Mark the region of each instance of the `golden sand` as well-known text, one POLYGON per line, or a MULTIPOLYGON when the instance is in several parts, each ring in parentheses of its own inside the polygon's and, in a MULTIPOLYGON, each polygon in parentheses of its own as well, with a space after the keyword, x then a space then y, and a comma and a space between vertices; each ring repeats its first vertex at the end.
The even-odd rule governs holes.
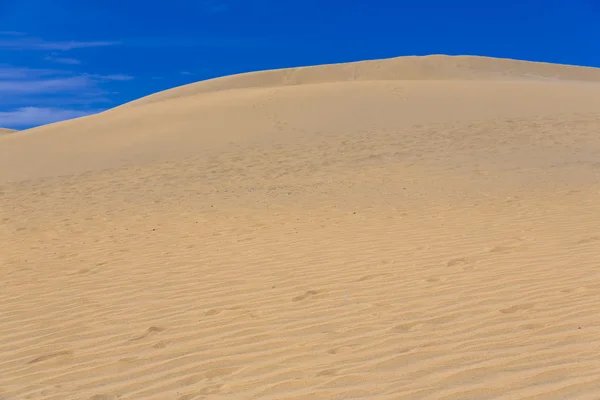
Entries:
POLYGON ((166 91, 93 116, 50 125, 0 137, 0 399, 107 400, 162 399, 599 399, 600 391, 600 69, 475 57, 429 56, 261 72, 211 80, 166 91))
POLYGON ((16 130, 4 128, 0 128, 0 135, 12 133, 16 132, 16 130))

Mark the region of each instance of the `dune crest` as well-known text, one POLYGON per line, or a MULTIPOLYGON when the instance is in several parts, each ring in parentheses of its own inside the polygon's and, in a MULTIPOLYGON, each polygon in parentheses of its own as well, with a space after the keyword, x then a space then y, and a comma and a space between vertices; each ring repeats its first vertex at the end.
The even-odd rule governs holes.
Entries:
POLYGON ((4 128, 0 128, 0 135, 6 134, 13 133, 17 132, 17 130, 4 128))
POLYGON ((141 105, 190 95, 236 89, 244 89, 262 87, 276 87, 307 84, 362 81, 409 80, 554 80, 563 81, 600 82, 600 69, 596 68, 488 57, 468 56, 428 55, 430 56, 407 56, 385 59, 280 69, 237 74, 194 83, 157 93, 129 103, 123 106, 141 105))

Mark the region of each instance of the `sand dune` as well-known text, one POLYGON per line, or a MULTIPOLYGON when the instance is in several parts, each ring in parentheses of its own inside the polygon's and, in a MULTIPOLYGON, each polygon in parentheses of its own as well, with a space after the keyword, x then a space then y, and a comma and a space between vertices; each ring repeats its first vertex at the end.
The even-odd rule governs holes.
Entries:
POLYGON ((597 319, 600 257, 600 69, 473 57, 429 56, 263 72, 216 79, 163 92, 93 116, 46 126, 0 137, 0 283, 0 398, 15 399, 534 399, 597 399, 600 395, 600 324, 597 319))
POLYGON ((4 128, 0 128, 0 135, 8 134, 12 133, 17 132, 16 130, 4 128))
POLYGON ((49 125, 21 132, 19 136, 7 137, 0 147, 0 182, 76 173, 164 159, 179 158, 218 150, 232 143, 242 146, 275 140, 288 143, 303 138, 311 141, 330 132, 357 132, 376 129, 401 129, 423 123, 468 121, 476 119, 505 118, 575 112, 597 112, 597 96, 600 80, 600 69, 479 57, 428 56, 424 57, 405 57, 383 60, 258 72, 209 80, 158 93, 97 115, 49 125))
POLYGON ((198 94, 235 89, 263 87, 276 87, 309 84, 360 81, 420 80, 522 80, 600 82, 600 70, 595 68, 496 58, 471 56, 458 56, 433 55, 429 56, 413 56, 348 63, 281 69, 247 73, 218 78, 161 92, 130 103, 124 106, 140 105, 198 94))

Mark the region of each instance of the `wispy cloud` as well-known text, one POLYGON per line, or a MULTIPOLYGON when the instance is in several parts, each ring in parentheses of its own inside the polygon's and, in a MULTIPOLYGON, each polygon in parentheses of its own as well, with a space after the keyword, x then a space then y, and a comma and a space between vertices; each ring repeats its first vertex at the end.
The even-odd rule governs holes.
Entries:
POLYGON ((38 69, 22 67, 4 66, 0 65, 0 93, 8 95, 31 94, 39 94, 69 92, 85 89, 89 90, 94 88, 103 82, 120 81, 129 81, 135 78, 124 74, 111 74, 107 75, 86 73, 82 74, 77 74, 67 71, 52 69, 38 69))
POLYGON ((50 61, 55 63, 69 65, 77 65, 81 64, 81 61, 77 59, 65 57, 53 56, 48 56, 44 58, 46 61, 50 61))
MULTIPOLYGON (((119 40, 101 41, 56 41, 27 36, 26 34, 19 32, 0 32, 0 50, 15 51, 45 51, 52 52, 43 59, 60 64, 71 65, 81 64, 81 60, 71 57, 66 57, 61 53, 78 49, 120 46, 139 48, 236 48, 269 47, 276 46, 280 43, 272 38, 256 37, 250 37, 198 36, 185 36, 181 37, 171 36, 130 37, 119 40)), ((222 12, 228 9, 228 6, 222 3, 207 1, 196 5, 206 13, 212 14, 222 12)))
POLYGON ((0 110, 4 111, 24 107, 56 107, 78 109, 85 109, 91 107, 104 108, 111 107, 115 105, 111 97, 114 93, 100 88, 95 88, 82 92, 67 92, 61 93, 36 95, 32 94, 24 95, 0 96, 0 110))
POLYGON ((36 94, 34 95, 53 94, 64 92, 70 92, 93 86, 94 82, 91 78, 83 75, 74 75, 66 71, 7 66, 0 66, 0 92, 6 97, 14 98, 15 96, 36 94))
POLYGON ((119 43, 123 46, 141 48, 264 48, 277 46, 284 43, 271 38, 251 37, 195 37, 191 36, 185 37, 164 37, 158 36, 156 37, 136 37, 124 39, 119 43))
POLYGON ((133 79, 133 77, 123 74, 113 74, 109 75, 77 73, 62 70, 29 68, 6 65, 0 65, 0 126, 12 128, 30 127, 87 115, 100 111, 96 108, 99 104, 103 107, 110 103, 110 95, 114 94, 115 84, 133 79), (58 103, 62 107, 55 107, 58 103))
POLYGON ((63 71, 51 69, 42 69, 22 67, 15 67, 8 65, 4 65, 0 64, 0 80, 13 79, 33 79, 45 76, 60 75, 66 73, 63 71))
POLYGON ((129 75, 121 74, 102 75, 98 74, 85 74, 86 77, 103 81, 129 81, 133 79, 134 79, 134 77, 129 75))
MULTIPOLYGON (((25 37, 19 38, 0 39, 0 49, 11 50, 50 51, 67 51, 77 49, 114 46, 122 46, 144 48, 221 48, 252 47, 271 47, 278 43, 271 38, 248 37, 159 37, 137 37, 127 38, 117 41, 47 41, 42 39, 25 37)), ((49 57, 46 59, 65 64, 77 64, 73 61, 79 61, 72 58, 59 58, 58 55, 55 57, 49 57)))
POLYGON ((56 64, 56 68, 29 68, 0 63, 0 126, 15 128, 30 127, 88 115, 102 110, 94 108, 99 105, 103 107, 111 103, 110 96, 116 93, 120 82, 131 81, 134 77, 124 74, 98 74, 86 72, 76 72, 68 67, 82 64, 81 59, 67 56, 65 52, 76 49, 95 48, 119 45, 117 41, 55 41, 32 37, 20 32, 0 31, 0 52, 7 54, 12 51, 17 52, 26 51, 33 52, 34 57, 56 64))
POLYGON ((112 41, 47 41, 43 39, 30 37, 13 37, 15 38, 4 39, 0 39, 0 49, 19 50, 53 50, 66 51, 76 49, 95 47, 101 47, 118 45, 120 42, 112 41))
POLYGON ((26 80, 0 80, 0 93, 8 95, 37 94, 42 94, 62 92, 68 92, 88 87, 92 85, 92 82, 86 76, 75 76, 71 77, 46 79, 26 80))
POLYGON ((26 34, 26 33, 15 31, 0 31, 0 36, 25 36, 26 34))
POLYGON ((100 112, 103 110, 78 110, 47 107, 23 107, 9 111, 0 111, 0 126, 18 128, 47 124, 56 122, 86 116, 100 112))

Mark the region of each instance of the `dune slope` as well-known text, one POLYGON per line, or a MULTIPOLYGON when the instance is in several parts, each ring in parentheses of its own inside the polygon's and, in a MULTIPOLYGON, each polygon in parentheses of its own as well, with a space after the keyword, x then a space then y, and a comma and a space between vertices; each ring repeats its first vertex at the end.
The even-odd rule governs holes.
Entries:
POLYGON ((431 56, 258 73, 195 84, 145 98, 97 115, 38 128, 0 138, 0 283, 0 398, 87 399, 517 399, 599 398, 599 355, 600 224, 600 90, 595 69, 482 58, 431 56))
POLYGON ((16 130, 4 128, 0 128, 0 135, 12 133, 16 132, 16 130))
POLYGON ((211 151, 232 143, 243 145, 267 140, 292 141, 304 136, 311 138, 323 132, 380 128, 399 129, 423 122, 449 122, 481 118, 514 117, 576 111, 580 112, 597 111, 595 98, 600 82, 600 69, 469 56, 400 57, 400 58, 258 72, 213 79, 161 92, 93 116, 49 125, 21 132, 19 136, 4 137, 0 150, 0 182, 67 174, 140 163, 150 160, 179 158, 211 151), (283 119, 289 126, 287 130, 281 123, 283 119), (350 120, 346 119, 349 113, 355 116, 350 120))

